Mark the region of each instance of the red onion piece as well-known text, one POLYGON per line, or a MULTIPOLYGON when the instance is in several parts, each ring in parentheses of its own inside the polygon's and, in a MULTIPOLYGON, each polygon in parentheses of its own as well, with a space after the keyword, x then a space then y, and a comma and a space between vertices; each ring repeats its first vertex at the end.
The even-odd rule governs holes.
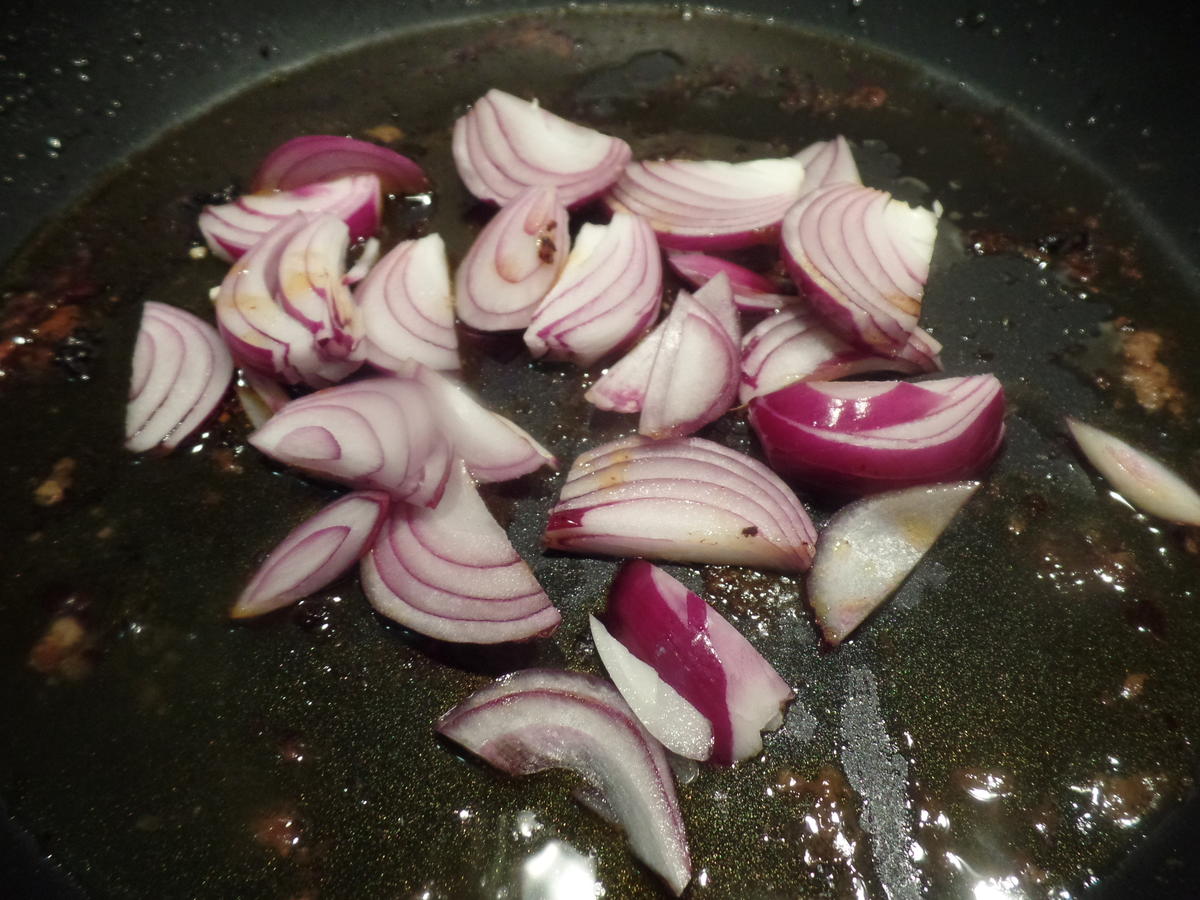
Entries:
POLYGON ((660 309, 662 280, 661 257, 652 231, 645 221, 631 214, 615 213, 608 225, 585 224, 578 234, 560 278, 536 310, 524 338, 533 356, 572 361, 586 367, 608 354, 628 346, 654 322, 660 309))
POLYGON ((415 194, 429 189, 429 182, 419 165, 408 158, 385 147, 343 136, 307 135, 288 140, 270 153, 261 164, 253 181, 254 191, 288 190, 350 176, 370 174, 376 177, 388 193, 415 194))
POLYGON ((601 194, 612 184, 633 154, 626 142, 564 119, 541 108, 536 101, 530 102, 493 88, 477 101, 471 110, 454 123, 452 150, 457 170, 468 190, 479 199, 505 205, 527 187, 549 185, 557 188, 560 201, 573 208, 601 194))
POLYGON ((457 371, 460 367, 449 272, 444 242, 438 234, 431 234, 419 239, 401 242, 379 261, 355 289, 364 338, 364 351, 367 362, 384 372, 397 373, 408 359, 437 370, 457 371))
POLYGON ((851 150, 845 138, 839 134, 832 140, 815 142, 794 155, 805 166, 805 179, 801 192, 802 196, 820 188, 836 184, 863 184, 851 150))
POLYGON ((526 188, 501 209, 481 231, 458 269, 456 281, 456 306, 459 317, 468 326, 485 331, 520 330, 529 325, 536 307, 550 290, 566 262, 570 244, 567 208, 559 201, 554 186, 545 185, 526 188))
POLYGON ((798 499, 775 474, 757 461, 715 443, 695 437, 660 441, 634 436, 591 449, 576 459, 549 518, 543 541, 547 547, 568 552, 637 557, 682 562, 740 565, 791 572, 808 569, 816 536, 808 516, 798 499))
POLYGON ((235 387, 235 391, 243 410, 251 424, 256 428, 260 427, 276 412, 291 401, 291 397, 278 382, 249 370, 239 370, 235 387))
POLYGON ((144 305, 132 361, 132 375, 125 422, 125 447, 133 452, 140 453, 157 447, 169 451, 190 435, 213 413, 227 389, 233 374, 233 359, 214 328, 185 310, 148 300, 144 305))
POLYGON ((412 379, 378 377, 325 389, 290 402, 247 439, 257 449, 280 462, 356 488, 381 490, 413 504, 435 506, 442 494, 453 463, 452 448, 437 425, 426 389, 412 379))
POLYGON ((914 485, 958 480, 978 474, 997 452, 1004 434, 1004 392, 1000 383, 992 374, 931 380, 917 384, 902 382, 799 382, 750 402, 750 423, 759 436, 772 468, 785 475, 831 493, 870 493, 914 485))
POLYGON ((808 596, 824 638, 830 645, 838 645, 896 590, 979 487, 979 482, 959 482, 929 486, 919 486, 880 494, 851 503, 836 513, 820 536, 813 565, 808 580, 808 596))
POLYGON ((648 730, 673 751, 694 759, 706 759, 725 766, 751 758, 762 750, 761 732, 782 726, 784 707, 795 694, 746 639, 707 603, 666 572, 642 560, 626 562, 612 585, 605 615, 592 620, 593 636, 599 628, 651 672, 634 668, 600 635, 596 647, 617 687, 648 730), (655 703, 656 683, 667 685, 708 724, 710 742, 701 756, 683 750, 696 750, 700 733, 681 734, 675 710, 655 703))
POLYGON ((776 310, 798 301, 794 294, 781 291, 780 286, 770 279, 742 266, 714 256, 696 252, 668 252, 666 261, 682 279, 694 288, 701 288, 718 274, 723 273, 729 278, 737 307, 742 313, 757 313, 776 310))
POLYGON ((881 372, 916 374, 941 370, 940 343, 918 326, 908 342, 895 356, 884 356, 847 342, 826 327, 821 319, 809 310, 797 306, 782 311, 763 320, 745 336, 742 346, 740 401, 747 404, 754 397, 768 394, 796 381, 825 381, 881 372))
POLYGON ((552 633, 560 623, 560 615, 487 508, 461 462, 457 462, 441 502, 432 510, 397 504, 362 564, 362 583, 369 602, 380 613, 417 632, 445 641, 486 644, 526 640, 552 633))
POLYGON ((664 879, 675 894, 680 895, 690 880, 691 862, 669 762, 661 746, 645 730, 616 690, 601 679, 576 673, 529 669, 507 676, 471 696, 439 719, 437 731, 508 774, 526 775, 552 768, 565 768, 577 773, 603 796, 605 805, 625 829, 633 853, 664 879))
POLYGON ((349 569, 373 542, 390 506, 388 496, 381 492, 359 492, 349 494, 331 503, 295 528, 270 553, 251 579, 231 611, 231 617, 237 619, 258 616, 286 606, 327 586, 349 569))
POLYGON ((600 409, 614 412, 631 413, 640 411, 643 406, 650 378, 663 336, 665 323, 660 323, 624 356, 604 371, 600 377, 585 394, 585 399, 600 409))
POLYGON ((414 378, 428 390, 432 407, 444 434, 448 436, 454 447, 455 454, 464 460, 473 476, 481 482, 496 482, 510 480, 532 472, 545 465, 557 470, 558 460, 531 436, 508 419, 485 408, 464 388, 427 368, 417 366, 411 369, 414 378))
POLYGON ((212 253, 220 259, 231 262, 239 258, 282 221, 299 212, 315 215, 326 214, 341 220, 348 226, 350 240, 357 241, 372 236, 378 229, 382 207, 380 182, 373 174, 346 177, 332 181, 303 185, 291 190, 249 194, 225 204, 205 206, 199 216, 198 225, 212 253))
POLYGON ((242 367, 288 383, 322 387, 342 380, 362 365, 361 325, 352 297, 344 284, 343 255, 349 238, 345 225, 332 217, 309 218, 301 212, 279 224, 229 270, 215 298, 218 327, 242 367))
POLYGON ((804 165, 791 157, 733 163, 711 160, 662 160, 629 163, 609 194, 609 205, 615 210, 635 213, 648 220, 663 247, 682 249, 729 249, 775 241, 785 212, 799 199, 804 178, 804 165))
POLYGON ((1135 507, 1169 521, 1187 525, 1200 525, 1200 494, 1176 474, 1145 452, 1132 446, 1104 431, 1069 417, 1066 422, 1073 437, 1087 459, 1122 497, 1135 507))
POLYGON ((916 326, 936 235, 937 219, 933 212, 897 201, 885 192, 854 184, 837 184, 809 193, 788 211, 781 228, 783 255, 794 278, 830 326, 848 340, 871 348, 883 355, 897 355, 908 342, 916 326))
POLYGON ((353 287, 363 280, 379 260, 381 242, 377 238, 372 237, 365 240, 361 245, 361 249, 357 258, 350 269, 345 273, 343 280, 346 285, 353 287))
POLYGON ((647 385, 639 423, 639 433, 655 438, 682 437, 717 419, 731 407, 736 396, 739 377, 739 328, 728 277, 722 274, 707 284, 695 297, 681 291, 670 314, 663 324, 662 338, 647 385))

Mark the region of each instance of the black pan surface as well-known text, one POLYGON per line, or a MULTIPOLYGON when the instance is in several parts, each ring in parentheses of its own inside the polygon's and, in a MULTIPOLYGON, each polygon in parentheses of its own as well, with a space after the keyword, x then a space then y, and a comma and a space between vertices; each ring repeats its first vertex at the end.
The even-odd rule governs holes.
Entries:
MULTIPOLYGON (((532 664, 599 669, 586 637, 586 614, 600 603, 616 564, 541 553, 537 538, 562 476, 536 475, 490 491, 489 501, 565 615, 559 633, 536 646, 483 651, 436 645, 372 615, 352 579, 260 624, 231 626, 223 614, 255 563, 290 526, 334 492, 272 467, 243 445, 247 427, 234 406, 190 448, 165 459, 132 458, 118 449, 129 358, 142 300, 165 300, 204 314, 221 265, 189 256, 198 204, 238 183, 281 137, 308 132, 363 134, 387 124, 405 132, 396 147, 418 158, 435 179, 435 203, 392 206, 387 239, 438 230, 459 258, 484 216, 459 186, 447 150, 452 119, 488 86, 504 87, 630 139, 639 155, 683 152, 734 159, 785 153, 842 131, 853 139, 867 182, 947 209, 924 314, 952 375, 994 370, 1006 383, 1011 404, 1008 445, 986 488, 889 605, 837 653, 819 649, 797 580, 716 567, 672 569, 742 628, 800 694, 762 758, 731 771, 703 770, 681 788, 701 896, 1074 896, 1102 880, 1191 790, 1200 715, 1192 696, 1199 670, 1195 536, 1137 516, 1108 496, 1064 441, 1060 417, 1068 412, 1127 434, 1200 481, 1195 395, 1200 373, 1187 351, 1198 332, 1186 236, 1163 234, 1127 187, 969 86, 857 40, 714 13, 621 9, 473 20, 398 34, 270 79, 189 120, 131 158, 78 208, 32 241, 9 268, 0 413, 12 437, 0 450, 5 568, 0 694, 0 791, 12 813, 88 896, 520 896, 528 860, 550 845, 574 848, 610 897, 654 896, 660 887, 626 852, 618 834, 571 799, 572 780, 555 773, 518 782, 464 759, 432 735, 431 720, 491 676, 532 664), (84 630, 86 650, 53 667, 29 654, 50 627, 68 617, 84 630), (1125 378, 1157 334, 1159 408, 1125 378)), ((580 372, 528 361, 515 342, 464 336, 468 378, 491 403, 542 438, 562 459, 632 426, 583 404, 580 372)), ((736 414, 705 435, 756 452, 736 414)))

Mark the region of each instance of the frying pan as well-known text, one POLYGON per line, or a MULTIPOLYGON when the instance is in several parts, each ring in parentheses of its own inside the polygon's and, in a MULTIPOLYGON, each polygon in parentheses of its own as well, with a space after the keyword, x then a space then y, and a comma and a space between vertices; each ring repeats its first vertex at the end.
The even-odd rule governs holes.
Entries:
MULTIPOLYGON (((1200 236, 1182 180, 1195 166, 1194 118, 1185 104, 1194 11, 1065 10, 1048 4, 729 4, 731 12, 586 5, 524 17, 520 3, 242 5, 219 0, 201 7, 120 5, 97 24, 87 4, 16 5, 5 11, 3 229, 9 313, 50 297, 79 312, 71 338, 29 348, 1 385, 5 570, 0 790, 6 804, 3 889, 12 896, 512 896, 524 858, 555 839, 590 854, 609 896, 654 896, 659 886, 625 854, 619 837, 570 799, 571 781, 551 775, 519 784, 463 760, 429 735, 429 721, 491 675, 534 663, 595 669, 583 626, 612 574, 612 562, 538 555, 537 533, 558 481, 531 477, 489 498, 565 614, 553 642, 486 652, 434 645, 370 615, 350 579, 294 611, 246 628, 225 625, 222 612, 258 555, 330 492, 239 451, 246 428, 233 413, 190 453, 139 461, 117 451, 128 361, 141 300, 162 298, 199 311, 220 266, 187 258, 197 203, 237 181, 283 135, 395 125, 439 185, 437 209, 395 209, 390 236, 436 226, 460 254, 479 219, 448 166, 446 127, 462 106, 492 84, 543 97, 547 105, 629 136, 638 152, 781 153, 842 130, 855 139, 867 180, 948 210, 927 305, 953 374, 997 370, 1014 400, 1008 447, 983 496, 888 607, 837 654, 818 649, 795 581, 724 570, 677 570, 748 633, 801 695, 761 763, 699 775, 682 789, 703 896, 911 895, 915 884, 940 897, 1022 889, 1195 895, 1193 771, 1200 622, 1190 609, 1197 565, 1181 532, 1140 521, 1107 500, 1062 442, 1057 418, 1067 410, 1136 435, 1197 480, 1196 370, 1185 353, 1194 337, 1200 236), (1180 412, 1145 410, 1121 383, 1122 359, 1105 324, 1119 314, 1166 337, 1161 357, 1175 375, 1180 412), (51 620, 73 614, 95 642, 77 678, 48 679, 25 662, 51 620), (825 827, 838 801, 850 855, 801 834, 806 814, 825 827), (63 457, 76 463, 62 502, 39 506, 33 493, 63 457), (513 826, 519 811, 533 811, 538 828, 528 839, 513 826)), ((488 399, 570 459, 578 448, 625 425, 586 413, 572 371, 525 364, 503 340, 467 343, 468 375, 488 399)), ((736 416, 712 436, 753 449, 736 416)))

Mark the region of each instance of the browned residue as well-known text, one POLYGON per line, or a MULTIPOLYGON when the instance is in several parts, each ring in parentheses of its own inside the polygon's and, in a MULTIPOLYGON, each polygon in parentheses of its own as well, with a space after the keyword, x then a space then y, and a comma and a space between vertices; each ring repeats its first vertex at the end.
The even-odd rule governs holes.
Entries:
POLYGON ((52 678, 74 681, 86 677, 92 670, 92 652, 95 646, 95 638, 90 634, 81 618, 71 614, 64 614, 55 617, 29 654, 27 663, 35 671, 52 678))
POLYGON ((309 861, 310 851, 305 840, 305 831, 303 823, 298 814, 293 810, 286 809, 261 816, 251 824, 254 840, 280 857, 303 864, 309 861))
POLYGON ((839 887, 838 895, 863 896, 869 893, 871 865, 868 842, 859 820, 860 799, 839 768, 825 764, 814 779, 808 779, 789 769, 781 769, 776 772, 772 789, 775 794, 796 801, 796 819, 792 829, 795 838, 803 852, 803 860, 814 879, 839 887))
POLYGON ((367 137, 386 144, 396 143, 404 139, 405 133, 402 129, 392 124, 384 123, 364 130, 363 134, 367 137))
POLYGON ((1135 329, 1128 319, 1122 318, 1116 321, 1123 365, 1120 375, 1122 382, 1132 390, 1139 404, 1149 412, 1165 411, 1177 417, 1184 415, 1186 395, 1171 371, 1159 358, 1164 342, 1163 336, 1156 331, 1145 329, 1135 329))
POLYGON ((69 457, 63 457, 54 464, 49 475, 34 489, 33 498, 36 504, 42 506, 53 506, 61 503, 72 484, 76 467, 76 461, 69 457))

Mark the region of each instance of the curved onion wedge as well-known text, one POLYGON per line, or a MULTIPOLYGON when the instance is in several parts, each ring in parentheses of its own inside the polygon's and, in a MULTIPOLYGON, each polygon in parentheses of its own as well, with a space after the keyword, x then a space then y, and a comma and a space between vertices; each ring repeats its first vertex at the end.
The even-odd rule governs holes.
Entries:
POLYGON ((559 280, 537 308, 525 334, 525 343, 535 357, 574 361, 585 367, 604 356, 627 346, 652 325, 660 310, 662 278, 661 256, 649 225, 637 216, 617 212, 608 225, 584 224, 579 232, 559 280))
POLYGON ((429 186, 428 180, 420 167, 409 158, 382 146, 342 136, 322 135, 307 135, 288 140, 271 152, 261 163, 253 182, 255 191, 287 190, 349 176, 373 175, 389 193, 412 194, 426 190, 429 186))
POLYGON ((233 374, 233 361, 228 349, 212 326, 184 310, 154 301, 147 301, 144 305, 132 361, 132 375, 125 420, 125 447, 138 454, 159 446, 169 451, 191 434, 213 413, 227 389, 233 374))
POLYGON ((600 409, 613 412, 632 413, 640 411, 645 400, 646 391, 662 339, 665 323, 660 323, 617 362, 603 371, 602 375, 585 394, 585 399, 600 409))
POLYGON ((761 731, 777 729, 783 722, 783 708, 795 695, 764 658, 719 613, 666 572, 644 561, 636 560, 625 563, 612 586, 605 615, 591 621, 597 649, 617 687, 648 730, 672 751, 693 759, 706 759, 729 766, 758 754, 762 748, 761 731), (638 670, 605 640, 605 636, 646 668, 638 670), (657 694, 666 694, 667 702, 660 702, 657 694), (694 721, 697 715, 705 728, 694 721))
POLYGON ((937 219, 933 212, 897 201, 885 192, 854 184, 837 184, 809 193, 787 212, 781 231, 783 255, 796 282, 832 328, 848 340, 871 348, 883 355, 894 355, 903 349, 916 327, 937 229, 937 219))
POLYGON ((1119 494, 1139 509, 1169 521, 1189 525, 1200 525, 1200 494, 1177 475, 1151 456, 1104 431, 1069 417, 1066 422, 1073 437, 1087 459, 1119 494))
POLYGON ((674 893, 680 895, 691 878, 691 862, 671 772, 664 750, 642 727, 617 691, 601 679, 576 673, 529 669, 505 677, 475 693, 443 716, 436 725, 438 732, 511 775, 526 775, 552 768, 566 768, 576 773, 602 794, 606 805, 624 828, 633 853, 664 879, 674 893))
POLYGON ((812 524, 798 499, 775 474, 757 461, 700 437, 655 441, 635 435, 587 451, 576 459, 548 521, 544 542, 550 548, 577 553, 628 556, 683 562, 740 565, 792 572, 807 570, 816 536, 812 524))
POLYGON ((608 202, 612 209, 631 212, 647 219, 663 247, 679 249, 729 249, 774 241, 785 213, 799 199, 804 178, 804 164, 793 158, 755 160, 737 163, 709 160, 661 160, 630 163, 609 193, 608 202))
POLYGON ((349 239, 354 242, 373 236, 378 229, 382 207, 380 181, 373 174, 347 176, 333 181, 302 185, 291 190, 249 194, 225 204, 204 206, 197 222, 209 248, 215 256, 228 262, 236 260, 283 220, 298 212, 330 215, 344 222, 349 230, 349 239))
POLYGON ((379 370, 396 373, 407 359, 440 370, 455 371, 460 368, 449 273, 444 242, 438 234, 431 234, 416 240, 401 242, 380 260, 356 287, 355 296, 362 321, 365 359, 379 370))
POLYGON ((413 504, 435 506, 440 498, 453 463, 451 445, 438 427, 426 389, 412 379, 377 377, 321 390, 290 402, 249 437, 249 443, 267 455, 283 463, 358 488, 381 490, 413 504))
POLYGON ((835 514, 819 538, 815 560, 808 578, 808 596, 825 641, 837 646, 898 588, 980 485, 976 482, 960 482, 930 486, 921 486, 880 494, 848 505, 835 514))
POLYGON ((496 482, 510 480, 532 472, 545 465, 557 470, 557 459, 526 432, 508 419, 485 408, 463 387, 425 367, 415 366, 407 370, 413 378, 429 391, 432 408, 443 431, 454 445, 455 454, 464 460, 473 476, 481 482, 496 482))
POLYGON ((550 290, 566 262, 570 244, 567 208, 559 201, 554 187, 547 185, 527 188, 511 200, 483 227, 458 270, 456 280, 456 306, 459 318, 468 326, 485 331, 520 330, 529 325, 535 309, 550 290))
POLYGON ((698 252, 676 252, 667 253, 667 262, 680 278, 694 288, 701 288, 722 272, 729 278, 738 310, 747 313, 769 312, 797 302, 798 298, 792 293, 784 293, 778 284, 765 276, 744 267, 721 258, 698 252))
POLYGON ((774 470, 829 492, 868 493, 920 484, 958 480, 978 473, 998 451, 1004 432, 1004 391, 992 374, 938 379, 915 384, 904 382, 799 382, 751 401, 749 417, 774 470))
POLYGON ((452 149, 457 170, 468 190, 478 198, 504 205, 529 186, 556 186, 560 200, 568 206, 574 207, 602 193, 615 180, 632 155, 629 146, 622 140, 576 124, 542 109, 536 101, 530 102, 492 88, 454 123, 452 149))
POLYGON ((767 318, 746 334, 742 344, 740 399, 742 404, 801 380, 824 381, 880 372, 896 372, 913 375, 942 369, 940 357, 941 344, 921 328, 915 329, 909 342, 896 356, 884 356, 848 343, 826 327, 817 315, 801 307, 792 307, 767 318))
POLYGON ((486 644, 525 640, 553 633, 561 618, 530 570, 488 510, 463 464, 457 461, 443 497, 436 509, 420 509, 410 505, 396 505, 362 565, 362 582, 368 600, 378 612, 419 633, 445 641, 486 644))
POLYGON ((270 553, 243 591, 230 613, 236 619, 253 617, 279 609, 327 586, 352 566, 373 542, 389 506, 388 496, 381 492, 356 492, 335 500, 293 530, 270 553))
POLYGON ((839 135, 832 140, 815 142, 794 155, 805 166, 805 180, 801 191, 802 195, 810 193, 820 188, 835 184, 863 184, 851 150, 845 138, 839 135))

